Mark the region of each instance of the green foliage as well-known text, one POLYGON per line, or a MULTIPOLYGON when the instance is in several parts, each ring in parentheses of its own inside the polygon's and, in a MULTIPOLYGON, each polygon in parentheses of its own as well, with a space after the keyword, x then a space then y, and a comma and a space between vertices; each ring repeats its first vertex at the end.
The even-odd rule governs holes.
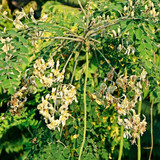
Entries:
POLYGON ((24 38, 22 34, 13 29, 10 30, 5 32, 1 32, 0 35, 2 40, 3 38, 4 42, 5 43, 1 43, 0 58, 0 69, 1 67, 0 74, 1 74, 0 81, 1 95, 3 91, 6 90, 8 91, 8 94, 14 94, 15 91, 18 87, 20 83, 21 77, 22 79, 22 74, 29 63, 29 53, 28 48, 27 39, 24 38), (7 37, 9 38, 7 41, 7 37))
MULTIPOLYGON (((38 121, 34 119, 35 114, 35 110, 27 111, 25 108, 25 112, 19 116, 18 115, 12 116, 11 117, 11 113, 6 112, 5 114, 3 113, 1 114, 0 121, 1 126, 0 131, 0 141, 1 145, 0 152, 5 152, 9 154, 14 152, 18 152, 23 151, 25 144, 26 146, 29 142, 30 144, 30 138, 32 135, 32 130, 37 128, 38 121)), ((3 158, 2 156, 1 158, 3 158)))
MULTIPOLYGON (((143 3, 133 2, 134 8, 128 2, 106 1, 101 0, 85 4, 86 8, 77 9, 63 5, 57 2, 50 1, 43 5, 42 10, 42 16, 39 21, 34 19, 32 9, 27 17, 22 11, 13 19, 14 27, 10 29, 12 22, 6 24, 7 28, 2 30, 0 34, 1 39, 0 44, 0 91, 2 111, 0 118, 0 143, 1 141, 0 151, 3 159, 3 154, 14 154, 13 158, 26 159, 55 159, 60 160, 67 159, 76 160, 81 156, 83 160, 98 159, 107 160, 112 158, 117 160, 120 141, 120 126, 118 122, 119 114, 117 111, 117 102, 112 102, 106 99, 110 84, 117 87, 113 92, 114 96, 124 102, 124 93, 128 99, 132 99, 136 93, 132 92, 133 88, 130 89, 116 86, 118 78, 122 75, 126 78, 135 75, 142 81, 143 100, 142 111, 147 117, 147 122, 149 123, 150 105, 146 104, 154 99, 154 103, 157 108, 154 108, 153 116, 157 119, 158 116, 155 111, 160 112, 159 59, 159 51, 158 47, 159 41, 159 17, 150 14, 143 3), (67 108, 66 113, 70 116, 62 117, 67 119, 54 128, 55 119, 59 120, 63 112, 59 110, 65 99, 64 106, 67 104, 67 108), (68 89, 71 84, 75 87, 77 102, 76 99, 70 101, 73 97, 63 98, 68 89), (53 120, 45 118, 51 114, 53 120), (47 85, 50 81, 48 80, 53 80, 51 85, 47 85), (147 73, 147 79, 142 77, 147 73), (103 87, 104 82, 109 84, 103 87), (126 13, 125 6, 129 8, 126 13), (47 104, 51 104, 49 110, 47 104), (54 111, 50 111, 54 106, 54 111), (109 75, 114 73, 115 76, 109 75), (87 107, 85 111, 85 103, 87 107)), ((134 159, 131 153, 136 147, 131 146, 128 139, 121 137, 124 141, 124 149, 123 158, 134 159)), ((149 143, 148 136, 151 128, 148 124, 147 131, 142 139, 142 148, 149 143)), ((154 5, 157 13, 159 9, 156 5, 158 1, 154 1, 154 5)), ((158 129, 158 121, 154 121, 154 127, 158 129)), ((153 150, 153 157, 160 157, 153 150)), ((64 2, 77 5, 74 1, 64 2)), ((3 23, 6 16, 0 19, 3 23)), ((143 148, 141 153, 146 154, 143 148)), ((156 140, 159 136, 155 133, 156 140)), ((158 139, 156 145, 160 145, 158 139)), ((83 5, 87 2, 83 1, 83 5)))

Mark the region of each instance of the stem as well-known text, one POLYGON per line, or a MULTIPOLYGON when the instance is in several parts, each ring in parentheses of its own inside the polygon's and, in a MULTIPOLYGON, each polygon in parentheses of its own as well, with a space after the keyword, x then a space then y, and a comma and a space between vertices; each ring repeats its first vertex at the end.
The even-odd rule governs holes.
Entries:
POLYGON ((138 110, 138 114, 141 114, 141 111, 142 101, 143 100, 139 101, 138 110))
POLYGON ((73 72, 70 83, 72 84, 74 76, 78 62, 79 54, 81 53, 78 53, 75 63, 74 67, 73 72))
POLYGON ((150 112, 151 116, 151 147, 150 151, 149 160, 151 160, 152 153, 153 149, 153 118, 152 113, 153 115, 153 110, 154 98, 152 99, 151 110, 151 114, 150 112))
POLYGON ((86 88, 87 84, 88 70, 88 59, 89 45, 87 41, 86 52, 86 70, 85 75, 84 90, 84 128, 83 139, 82 144, 80 150, 80 152, 78 160, 81 160, 81 157, 85 141, 86 133, 86 126, 87 112, 86 97, 86 88))
POLYGON ((79 42, 78 44, 74 49, 70 55, 64 67, 63 68, 64 71, 66 67, 72 56, 80 44, 79 42))
POLYGON ((86 11, 85 13, 85 11, 80 1, 81 0, 78 0, 78 2, 82 11, 84 14, 87 19, 86 11))
POLYGON ((34 40, 43 39, 56 39, 67 40, 76 41, 80 42, 84 40, 78 38, 76 39, 77 38, 64 37, 41 37, 39 38, 30 38, 34 40))
MULTIPOLYGON (((92 45, 95 49, 96 50, 101 54, 104 59, 111 68, 113 68, 113 67, 110 63, 109 61, 98 48, 97 49, 95 45, 92 45)), ((118 75, 116 71, 115 70, 114 72, 116 75, 117 77, 118 75)))
MULTIPOLYGON (((152 100, 151 108, 150 112, 151 111, 150 115, 151 113, 150 117, 151 115, 151 144, 150 151, 149 160, 151 160, 152 153, 153 149, 153 109, 154 101, 154 97, 152 100)), ((156 56, 154 51, 153 50, 154 64, 156 64, 156 56)))
POLYGON ((82 45, 82 43, 79 49, 78 54, 79 55, 77 55, 74 67, 71 79, 70 83, 72 84, 75 73, 78 62, 78 59, 81 51, 82 45))
POLYGON ((121 160, 122 155, 123 151, 123 136, 124 128, 121 124, 121 139, 120 144, 119 155, 118 160, 121 160))
MULTIPOLYGON (((139 132, 138 145, 138 160, 141 160, 141 143, 140 134, 139 132)), ((143 100, 139 101, 138 109, 138 113, 140 117, 141 111, 142 101, 143 100)))

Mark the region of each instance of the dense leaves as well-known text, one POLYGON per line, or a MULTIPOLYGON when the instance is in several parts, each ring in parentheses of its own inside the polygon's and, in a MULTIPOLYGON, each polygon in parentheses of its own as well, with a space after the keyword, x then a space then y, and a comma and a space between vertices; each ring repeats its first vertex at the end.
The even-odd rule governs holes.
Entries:
MULTIPOLYGON (((0 40, 0 71, 1 75, 0 79, 1 113, 0 122, 1 120, 0 135, 2 158, 12 153, 14 158, 25 159, 69 159, 73 160, 79 158, 87 160, 94 159, 117 159, 119 152, 120 138, 124 143, 124 149, 123 158, 128 159, 136 159, 134 149, 137 150, 136 146, 130 144, 130 138, 136 139, 144 133, 144 138, 142 138, 142 154, 149 156, 143 148, 150 144, 150 140, 147 138, 150 133, 150 125, 147 125, 147 132, 145 133, 145 120, 141 123, 142 116, 136 113, 140 113, 137 105, 139 101, 143 100, 142 107, 142 114, 146 115, 148 124, 150 124, 150 102, 154 102, 153 115, 156 119, 154 122, 154 128, 158 128, 158 116, 160 109, 159 62, 159 14, 158 1, 147 1, 146 3, 135 1, 111 1, 106 1, 100 0, 81 3, 85 8, 81 7, 80 9, 69 7, 53 1, 46 2, 42 7, 42 14, 40 19, 36 21, 32 8, 27 16, 23 10, 17 13, 16 17, 8 22, 7 14, 3 12, 1 20, 7 29, 1 27, 0 40), (120 132, 120 126, 124 126, 125 132, 124 139, 120 132), (135 125, 140 126, 142 124, 140 129, 134 130, 135 125), (158 110, 158 114, 154 113, 158 110)), ((153 157, 159 157, 155 150, 153 152, 153 157)), ((158 139, 158 135, 154 132, 154 136, 158 139)), ((156 145, 159 145, 159 141, 157 141, 156 145)), ((79 3, 72 2, 76 5, 79 3)))

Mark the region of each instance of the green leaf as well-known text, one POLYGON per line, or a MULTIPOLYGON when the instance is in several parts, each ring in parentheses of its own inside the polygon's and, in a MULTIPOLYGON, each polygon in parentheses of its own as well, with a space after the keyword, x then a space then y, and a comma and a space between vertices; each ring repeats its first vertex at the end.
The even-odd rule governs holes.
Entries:
POLYGON ((27 58, 25 57, 21 57, 21 58, 25 64, 28 64, 29 62, 27 58))
POLYGON ((22 45, 21 47, 20 45, 20 48, 21 52, 28 53, 29 52, 27 47, 26 47, 22 45))
POLYGON ((21 37, 18 37, 20 41, 24 43, 28 43, 26 39, 24 37, 20 36, 21 37))
POLYGON ((59 36, 63 36, 63 32, 60 30, 55 30, 56 34, 59 36))
POLYGON ((74 131, 74 127, 71 127, 69 130, 70 133, 73 133, 74 131))
POLYGON ((10 87, 12 88, 9 88, 8 93, 12 95, 16 92, 15 91, 14 88, 10 87))
POLYGON ((21 35, 19 33, 12 29, 7 31, 7 35, 11 35, 14 36, 12 35, 17 36, 19 37, 21 35))
POLYGON ((10 88, 11 87, 11 83, 10 80, 6 79, 6 80, 2 82, 3 87, 6 88, 10 88))
POLYGON ((139 52, 143 51, 144 53, 145 48, 146 48, 144 43, 140 44, 142 45, 138 45, 140 46, 137 48, 139 52))
POLYGON ((7 54, 3 52, 0 56, 1 59, 4 59, 6 55, 7 54))
POLYGON ((152 62, 148 61, 146 61, 146 66, 150 69, 151 69, 153 65, 152 62))
POLYGON ((141 40, 141 38, 143 33, 140 28, 136 30, 135 34, 137 39, 141 40))
POLYGON ((0 81, 3 81, 7 79, 7 75, 2 75, 4 76, 0 76, 0 81))

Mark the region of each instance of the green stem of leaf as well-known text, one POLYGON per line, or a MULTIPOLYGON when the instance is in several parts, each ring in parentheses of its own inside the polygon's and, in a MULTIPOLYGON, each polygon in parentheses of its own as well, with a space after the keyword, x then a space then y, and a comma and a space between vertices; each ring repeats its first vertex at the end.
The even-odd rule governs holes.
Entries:
POLYGON ((151 147, 150 151, 149 160, 151 160, 152 153, 153 149, 153 107, 154 103, 154 99, 153 97, 152 101, 150 114, 151 116, 151 145, 150 149, 151 147))
MULTIPOLYGON (((140 134, 139 132, 138 145, 138 160, 141 160, 141 143, 140 134)), ((138 113, 140 117, 141 111, 142 101, 143 100, 139 101, 138 109, 138 113)))
POLYGON ((86 44, 86 68, 85 75, 84 90, 84 128, 83 139, 82 144, 80 150, 79 156, 78 160, 81 160, 81 157, 84 146, 86 135, 86 126, 87 112, 86 97, 86 88, 87 84, 88 72, 88 56, 89 48, 89 44, 86 44))
POLYGON ((119 155, 118 160, 121 160, 122 155, 123 151, 123 138, 124 128, 125 127, 121 126, 121 137, 120 144, 119 155))

